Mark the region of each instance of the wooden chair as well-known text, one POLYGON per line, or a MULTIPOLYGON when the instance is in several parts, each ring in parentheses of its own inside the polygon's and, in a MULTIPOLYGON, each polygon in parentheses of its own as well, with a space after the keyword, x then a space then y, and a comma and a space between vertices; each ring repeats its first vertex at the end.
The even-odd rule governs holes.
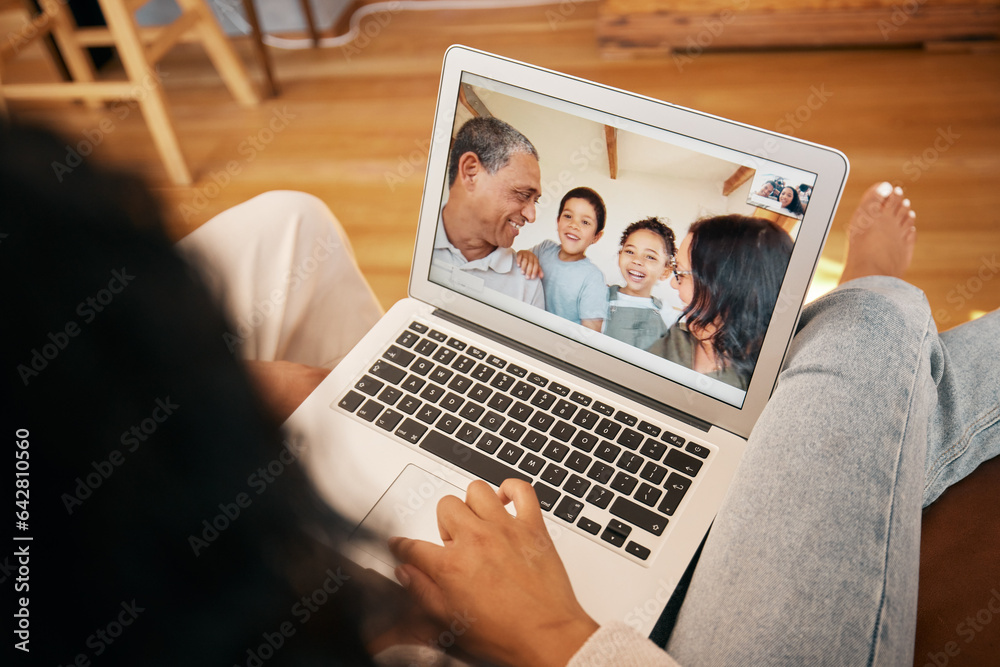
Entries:
POLYGON ((189 37, 201 42, 232 95, 243 107, 259 104, 260 98, 242 63, 203 0, 177 0, 183 14, 169 26, 139 29, 134 18, 134 11, 148 0, 99 0, 108 28, 79 28, 63 0, 38 0, 42 11, 32 18, 29 29, 22 30, 22 35, 11 34, 0 49, 0 112, 6 113, 6 100, 27 100, 78 99, 97 109, 105 100, 132 99, 139 104, 170 179, 178 185, 190 184, 192 179, 179 145, 167 109, 160 79, 155 68, 156 63, 180 40, 189 37), (3 84, 3 61, 14 58, 28 43, 52 34, 73 80, 42 83, 3 84), (110 45, 116 48, 127 77, 126 81, 98 81, 85 47, 110 45))

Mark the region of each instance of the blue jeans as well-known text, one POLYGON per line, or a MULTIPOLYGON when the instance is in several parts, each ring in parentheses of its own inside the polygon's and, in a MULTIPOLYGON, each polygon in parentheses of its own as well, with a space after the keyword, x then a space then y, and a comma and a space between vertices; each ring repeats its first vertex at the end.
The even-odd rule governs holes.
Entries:
POLYGON ((773 396, 752 433, 736 479, 708 537, 667 649, 683 665, 911 665, 913 658, 922 508, 1000 449, 1000 313, 996 312, 939 335, 922 292, 900 280, 871 276, 850 282, 806 307, 773 396))

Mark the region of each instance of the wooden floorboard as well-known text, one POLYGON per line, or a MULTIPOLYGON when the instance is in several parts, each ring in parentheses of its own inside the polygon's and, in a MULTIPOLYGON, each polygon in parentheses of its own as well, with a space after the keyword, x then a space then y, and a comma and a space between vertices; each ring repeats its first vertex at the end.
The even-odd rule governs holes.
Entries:
MULTIPOLYGON (((326 200, 348 230, 364 272, 385 307, 404 297, 426 162, 424 146, 430 134, 441 59, 448 45, 459 42, 750 124, 781 131, 841 149, 851 160, 851 177, 825 252, 819 280, 835 275, 845 247, 844 228, 852 205, 871 182, 887 179, 906 188, 918 215, 919 241, 908 279, 927 292, 940 328, 948 328, 997 307, 1000 297, 1000 218, 1000 59, 997 54, 891 49, 707 53, 684 52, 635 60, 602 59, 595 40, 596 4, 566 3, 541 8, 494 11, 399 12, 366 18, 370 33, 348 48, 273 52, 281 95, 254 109, 242 109, 232 99, 200 49, 182 45, 161 62, 165 90, 180 142, 197 182, 189 188, 169 185, 138 110, 120 106, 99 113, 73 105, 10 104, 16 116, 49 122, 65 132, 70 146, 92 141, 96 157, 146 175, 164 201, 174 237, 182 237, 218 212, 263 191, 282 188, 308 191, 326 200), (102 118, 111 118, 114 130, 102 133, 96 130, 102 118), (268 123, 281 129, 269 134, 268 123)), ((28 58, 5 73, 5 81, 34 66, 28 58)), ((254 70, 249 44, 239 39, 236 46, 254 70)))

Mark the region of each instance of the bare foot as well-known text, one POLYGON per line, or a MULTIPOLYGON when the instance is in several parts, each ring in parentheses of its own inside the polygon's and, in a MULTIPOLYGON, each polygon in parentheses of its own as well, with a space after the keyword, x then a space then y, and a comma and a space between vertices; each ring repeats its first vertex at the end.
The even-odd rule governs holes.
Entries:
POLYGON ((904 198, 902 189, 884 182, 872 186, 865 192, 849 223, 847 256, 840 284, 858 278, 871 275, 902 277, 911 262, 916 239, 915 214, 911 209, 909 200, 904 198))

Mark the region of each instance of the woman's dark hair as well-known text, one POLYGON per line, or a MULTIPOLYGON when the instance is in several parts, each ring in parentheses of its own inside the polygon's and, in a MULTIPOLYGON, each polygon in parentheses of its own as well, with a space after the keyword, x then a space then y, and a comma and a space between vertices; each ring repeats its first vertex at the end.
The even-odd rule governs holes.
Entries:
POLYGON ((676 255, 675 235, 672 229, 663 223, 656 217, 649 217, 629 224, 623 232, 618 246, 623 247, 630 235, 639 230, 647 230, 657 235, 663 240, 666 252, 671 259, 676 255))
POLYGON ((719 326, 711 340, 715 353, 749 381, 771 316, 792 250, 792 239, 778 225, 765 219, 738 215, 725 215, 698 220, 691 227, 691 267, 693 282, 693 298, 683 312, 687 324, 702 328, 711 325, 719 326))
POLYGON ((794 214, 800 216, 804 214, 804 209, 797 189, 791 186, 786 186, 781 190, 788 189, 792 192, 793 198, 789 205, 785 208, 794 214))
POLYGON ((593 189, 586 187, 577 187, 568 191, 563 197, 560 203, 557 215, 561 215, 566 203, 570 199, 577 198, 586 200, 593 208, 596 215, 597 233, 602 232, 605 226, 606 214, 606 207, 604 202, 600 195, 593 189))
POLYGON ((67 144, 43 130, 0 125, 0 275, 5 334, 2 348, 5 433, 16 436, 30 483, 28 527, 30 555, 30 651, 38 662, 69 665, 79 654, 106 664, 180 665, 264 663, 270 665, 370 664, 359 634, 362 591, 339 554, 310 537, 321 532, 335 545, 350 527, 318 501, 297 461, 290 460, 280 430, 252 389, 243 365, 229 353, 223 340, 227 325, 216 303, 167 238, 156 201, 139 181, 83 163, 57 176, 53 166, 65 159, 67 144), (306 618, 301 600, 322 589, 327 600, 306 618))

